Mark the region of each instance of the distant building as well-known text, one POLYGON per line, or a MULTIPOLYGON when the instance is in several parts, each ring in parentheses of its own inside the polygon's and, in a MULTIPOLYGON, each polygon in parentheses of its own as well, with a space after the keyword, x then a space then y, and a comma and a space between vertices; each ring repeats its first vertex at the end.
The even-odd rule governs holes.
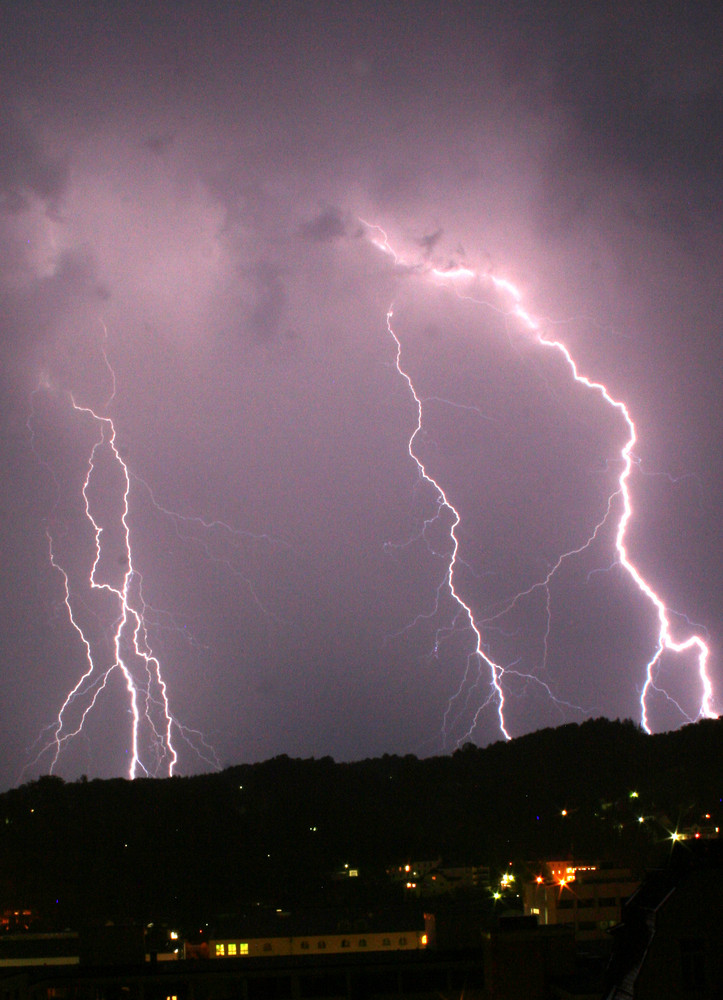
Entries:
POLYGON ((545 866, 546 872, 523 886, 524 915, 535 916, 541 926, 565 925, 572 928, 577 941, 605 940, 609 930, 620 921, 623 904, 641 883, 629 869, 614 867, 608 863, 576 863, 569 861, 549 861, 545 866))
POLYGON ((435 860, 417 861, 389 868, 386 871, 393 881, 401 882, 410 895, 427 898, 461 891, 465 892, 488 889, 490 885, 490 870, 487 865, 451 864, 443 863, 441 857, 435 860))
POLYGON ((27 931, 37 919, 37 913, 29 909, 5 909, 0 916, 0 932, 5 933, 11 933, 15 931, 27 931))
MULTIPOLYGON (((406 951, 418 951, 427 947, 427 932, 424 915, 417 911, 404 908, 399 910, 385 910, 353 916, 327 911, 311 911, 307 913, 262 913, 243 918, 231 919, 215 929, 209 940, 206 954, 213 959, 240 959, 248 957, 271 957, 406 951)), ((194 945, 186 947, 188 957, 194 956, 194 945)))
POLYGON ((332 873, 332 878, 336 881, 343 881, 352 878, 359 877, 359 869, 356 867, 352 867, 348 864, 344 864, 343 868, 339 869, 332 873))
POLYGON ((709 840, 718 838, 720 834, 719 827, 714 826, 711 822, 705 823, 695 824, 681 829, 675 833, 674 840, 709 840))
POLYGON ((0 968, 19 968, 27 966, 48 966, 77 965, 79 961, 79 935, 74 932, 64 932, 60 933, 34 933, 0 934, 0 968))
POLYGON ((441 856, 433 860, 419 860, 393 866, 387 868, 387 874, 394 882, 398 882, 404 884, 414 882, 424 878, 427 873, 440 867, 442 863, 441 856))
MULTIPOLYGON (((0 970, 12 968, 34 968, 56 966, 95 966, 140 965, 146 962, 178 960, 181 952, 180 942, 167 942, 163 940, 164 950, 150 946, 149 935, 142 926, 107 924, 101 925, 88 925, 80 932, 70 931, 47 933, 30 932, 14 934, 0 934, 0 970), (179 945, 174 950, 169 944, 179 945)), ((170 934, 178 939, 177 931, 170 934)))

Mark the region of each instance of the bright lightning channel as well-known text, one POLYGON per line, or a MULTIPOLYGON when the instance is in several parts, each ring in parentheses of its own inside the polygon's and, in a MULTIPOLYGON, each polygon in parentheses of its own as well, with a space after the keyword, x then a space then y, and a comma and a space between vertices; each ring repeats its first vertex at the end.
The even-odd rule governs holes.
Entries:
MULTIPOLYGON (((34 760, 50 754, 50 774, 54 771, 64 750, 80 734, 114 672, 120 672, 126 690, 130 727, 128 777, 132 779, 142 775, 172 775, 179 760, 177 745, 179 739, 189 746, 204 763, 217 770, 221 768, 214 751, 200 732, 185 725, 172 714, 167 684, 158 658, 153 652, 149 636, 151 610, 143 595, 143 578, 134 563, 129 522, 131 473, 118 448, 116 428, 112 418, 80 403, 70 393, 69 398, 74 414, 95 424, 97 434, 90 450, 81 489, 82 507, 93 536, 92 558, 87 580, 90 590, 109 595, 114 610, 111 631, 111 656, 98 651, 77 613, 69 574, 59 560, 51 531, 46 528, 50 564, 62 580, 65 613, 83 648, 85 665, 80 677, 65 697, 55 721, 45 730, 51 735, 34 760), (94 510, 93 494, 101 460, 109 461, 121 478, 117 496, 121 509, 114 523, 122 541, 119 563, 123 568, 119 579, 108 572, 103 535, 106 530, 94 510)), ((33 411, 28 420, 31 447, 55 484, 57 506, 60 485, 51 465, 36 451, 36 433, 33 411)), ((102 323, 104 331, 102 356, 112 382, 112 391, 105 405, 106 411, 116 394, 115 374, 105 351, 107 331, 102 323)), ((43 375, 34 393, 53 390, 48 377, 43 375)), ((158 507, 152 499, 156 507, 177 520, 182 516, 158 507)))
POLYGON ((408 452, 417 467, 420 478, 431 486, 438 495, 437 514, 444 508, 451 514, 452 522, 449 532, 452 543, 452 549, 448 560, 445 578, 441 586, 446 585, 452 597, 465 617, 475 638, 475 647, 473 655, 486 663, 489 669, 492 688, 491 698, 496 696, 499 727, 506 739, 511 739, 505 725, 504 710, 505 699, 501 681, 504 669, 485 654, 483 647, 482 635, 478 627, 472 610, 455 589, 455 569, 458 555, 459 541, 455 531, 461 519, 458 511, 449 500, 443 488, 428 472, 414 450, 414 443, 423 426, 423 413, 422 402, 408 373, 401 365, 401 344, 392 326, 393 308, 387 312, 387 331, 396 344, 395 366, 398 372, 405 381, 417 407, 417 424, 408 442, 408 452))
POLYGON ((120 671, 127 691, 131 725, 129 778, 164 770, 171 776, 178 759, 172 733, 174 722, 170 709, 167 686, 162 674, 160 663, 150 647, 140 586, 140 577, 134 566, 128 517, 129 511, 130 473, 117 447, 114 420, 78 402, 71 393, 70 401, 74 411, 91 419, 99 431, 90 453, 86 473, 81 489, 85 514, 94 535, 94 555, 88 578, 90 589, 111 595, 117 608, 112 637, 113 659, 109 666, 99 668, 95 660, 91 643, 74 612, 68 574, 55 557, 51 533, 47 532, 50 563, 63 579, 65 605, 70 623, 78 635, 85 651, 86 669, 64 700, 54 726, 51 774, 63 749, 81 730, 114 669, 120 671), (103 527, 94 515, 90 492, 96 475, 99 455, 106 450, 122 475, 120 524, 122 541, 121 563, 125 566, 119 584, 113 582, 98 569, 103 555, 103 527), (155 762, 143 761, 141 754, 141 729, 143 722, 149 726, 155 762), (82 695, 88 699, 77 726, 65 721, 71 707, 82 695), (134 675, 131 658, 142 664, 140 679, 134 675))
POLYGON ((634 422, 625 403, 615 398, 604 384, 581 373, 567 346, 561 341, 547 337, 543 325, 524 308, 522 293, 512 282, 489 272, 478 272, 466 266, 435 267, 425 262, 421 264, 410 261, 392 247, 385 231, 379 226, 360 218, 372 245, 391 257, 397 267, 408 273, 419 274, 450 286, 459 298, 492 308, 491 304, 461 292, 458 285, 476 282, 491 286, 508 305, 502 312, 517 319, 521 326, 534 336, 540 345, 561 355, 575 382, 601 397, 608 406, 618 412, 627 430, 627 438, 620 454, 622 468, 615 491, 609 497, 604 515, 584 543, 560 556, 545 578, 518 594, 495 614, 478 623, 472 609, 458 591, 455 572, 459 561, 459 542, 456 531, 460 523, 460 515, 440 483, 431 476, 415 450, 415 442, 423 427, 422 401, 409 374, 401 365, 402 345, 392 326, 393 306, 387 312, 387 330, 396 345, 395 367, 407 386, 417 407, 417 423, 408 441, 408 452, 417 467, 420 478, 434 489, 437 495, 437 517, 445 508, 453 519, 449 531, 451 545, 445 577, 437 591, 437 601, 444 586, 458 608, 452 628, 461 615, 474 635, 474 644, 461 685, 448 704, 443 723, 443 736, 449 715, 468 682, 471 662, 477 661, 481 672, 486 665, 490 682, 489 695, 475 713, 470 727, 460 742, 472 735, 483 709, 496 702, 499 729, 505 738, 510 738, 505 716, 504 676, 508 673, 542 685, 557 704, 567 704, 554 696, 550 688, 534 675, 521 673, 494 661, 485 650, 481 630, 506 614, 523 598, 540 588, 545 591, 547 623, 543 644, 546 660, 551 621, 549 584, 564 562, 586 550, 612 515, 618 498, 622 507, 615 534, 615 562, 621 566, 653 607, 658 625, 654 651, 645 666, 640 695, 640 723, 645 732, 651 733, 648 700, 653 691, 661 694, 674 704, 688 721, 694 721, 657 682, 658 667, 665 652, 680 654, 690 651, 695 655, 701 692, 697 718, 718 718, 713 706, 714 690, 708 671, 709 647, 702 637, 694 632, 682 639, 673 638, 669 609, 630 558, 626 543, 627 530, 633 514, 630 480, 633 465, 639 461, 633 451, 637 438, 634 422))

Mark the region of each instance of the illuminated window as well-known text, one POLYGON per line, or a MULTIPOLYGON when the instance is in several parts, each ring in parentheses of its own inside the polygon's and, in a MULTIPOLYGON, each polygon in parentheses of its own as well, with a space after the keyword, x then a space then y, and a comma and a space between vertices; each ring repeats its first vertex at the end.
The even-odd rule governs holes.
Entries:
POLYGON ((249 943, 240 943, 238 947, 239 947, 239 954, 244 955, 249 955, 249 943))
POLYGON ((216 943, 215 950, 216 956, 225 956, 225 945, 221 943, 216 943))
POLYGON ((235 956, 237 953, 237 948, 236 943, 229 943, 227 949, 227 956, 235 956))

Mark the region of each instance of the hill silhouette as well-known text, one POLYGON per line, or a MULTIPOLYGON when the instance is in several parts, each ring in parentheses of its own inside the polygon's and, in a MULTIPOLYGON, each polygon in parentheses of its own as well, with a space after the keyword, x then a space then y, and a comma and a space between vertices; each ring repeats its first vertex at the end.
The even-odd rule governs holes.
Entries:
POLYGON ((664 857, 673 830, 694 824, 723 825, 723 720, 705 720, 671 733, 648 736, 632 723, 600 719, 538 732, 481 749, 469 743, 447 757, 388 756, 351 763, 336 763, 330 758, 299 760, 283 755, 259 764, 233 766, 219 773, 182 778, 66 782, 49 775, 0 795, 0 910, 30 908, 38 915, 38 928, 66 927, 92 920, 174 921, 189 926, 257 904, 281 907, 328 903, 350 898, 394 902, 404 891, 387 878, 386 867, 406 861, 442 858, 449 864, 482 864, 497 868, 548 858, 608 859, 638 868, 664 857), (360 870, 357 880, 336 878, 345 864, 360 870))

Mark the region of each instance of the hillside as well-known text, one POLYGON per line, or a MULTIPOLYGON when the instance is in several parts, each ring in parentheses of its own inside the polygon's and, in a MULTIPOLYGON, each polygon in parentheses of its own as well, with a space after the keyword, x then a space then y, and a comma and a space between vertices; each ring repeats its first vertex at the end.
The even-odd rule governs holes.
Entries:
POLYGON ((672 733, 646 737, 634 724, 599 720, 539 732, 482 749, 468 745, 449 756, 424 759, 390 756, 353 763, 335 763, 331 758, 296 760, 281 756, 260 764, 235 766, 217 774, 185 778, 65 782, 47 776, 0 795, 0 909, 32 908, 44 927, 62 927, 93 919, 173 920, 190 924, 255 903, 282 906, 334 901, 353 891, 358 897, 390 900, 402 890, 389 884, 384 868, 397 862, 442 857, 449 862, 501 866, 552 857, 607 858, 641 867, 665 855, 674 828, 702 822, 723 826, 723 721, 703 721, 672 733), (344 886, 332 876, 346 864, 359 869, 360 877, 344 886))

